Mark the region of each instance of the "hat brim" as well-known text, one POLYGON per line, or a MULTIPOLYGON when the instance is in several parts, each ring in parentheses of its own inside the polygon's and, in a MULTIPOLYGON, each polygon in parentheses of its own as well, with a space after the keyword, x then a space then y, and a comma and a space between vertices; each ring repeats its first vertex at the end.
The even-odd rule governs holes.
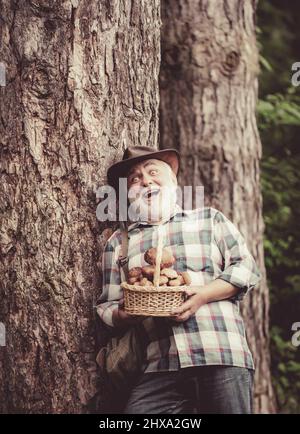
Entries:
POLYGON ((123 177, 127 177, 128 172, 132 166, 136 164, 145 160, 152 159, 158 159, 163 161, 170 165, 173 172, 177 175, 179 170, 179 152, 175 149, 165 149, 153 152, 143 155, 127 159, 128 160, 122 160, 110 166, 107 172, 107 180, 110 185, 116 188, 118 187, 118 180, 123 177))

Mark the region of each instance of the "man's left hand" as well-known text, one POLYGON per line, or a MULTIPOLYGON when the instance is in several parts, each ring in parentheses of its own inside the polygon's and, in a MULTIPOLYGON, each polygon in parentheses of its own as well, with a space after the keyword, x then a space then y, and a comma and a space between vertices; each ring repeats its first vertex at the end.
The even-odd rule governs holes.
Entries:
POLYGON ((187 320, 203 305, 207 303, 202 290, 198 288, 191 288, 185 289, 185 293, 189 298, 180 306, 176 308, 172 311, 173 315, 169 317, 171 319, 177 322, 183 322, 187 320))

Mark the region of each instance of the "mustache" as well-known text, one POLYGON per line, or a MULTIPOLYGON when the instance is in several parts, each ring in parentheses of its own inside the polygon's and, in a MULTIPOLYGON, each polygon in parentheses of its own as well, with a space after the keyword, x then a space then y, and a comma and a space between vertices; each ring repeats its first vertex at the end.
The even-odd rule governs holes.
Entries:
POLYGON ((128 191, 128 199, 131 200, 137 200, 141 198, 149 199, 151 197, 156 197, 160 195, 165 196, 166 198, 170 195, 174 195, 175 190, 177 193, 177 186, 165 186, 151 185, 150 187, 132 186, 128 191))
POLYGON ((166 186, 158 188, 156 185, 155 188, 139 189, 133 193, 131 191, 131 200, 128 209, 128 213, 130 220, 137 221, 156 221, 162 217, 165 218, 173 212, 177 199, 177 186, 173 187, 166 186))

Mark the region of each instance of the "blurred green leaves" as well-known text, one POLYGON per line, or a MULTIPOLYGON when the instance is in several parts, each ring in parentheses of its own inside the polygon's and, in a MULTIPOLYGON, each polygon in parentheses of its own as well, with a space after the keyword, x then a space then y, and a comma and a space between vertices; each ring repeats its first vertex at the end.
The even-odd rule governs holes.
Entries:
POLYGON ((261 130, 266 129, 276 126, 284 125, 286 126, 291 125, 300 126, 300 97, 290 93, 288 93, 285 95, 281 94, 267 95, 264 100, 259 99, 257 108, 259 121, 261 130))
POLYGON ((282 336, 282 331, 280 327, 274 326, 271 330, 271 350, 273 357, 273 374, 275 381, 277 400, 281 412, 288 413, 299 413, 299 401, 300 379, 300 363, 297 359, 297 348, 293 346, 291 342, 286 340, 282 336))
POLYGON ((257 12, 258 20, 257 38, 260 54, 261 73, 259 79, 259 99, 257 107, 257 117, 263 148, 263 157, 261 163, 263 206, 265 229, 264 247, 268 281, 270 291, 271 353, 272 375, 279 411, 285 413, 300 413, 300 347, 294 347, 291 342, 291 327, 294 322, 300 321, 300 178, 300 87, 291 86, 292 64, 300 60, 299 44, 300 38, 300 11, 298 2, 290 0, 285 2, 260 0, 257 12))

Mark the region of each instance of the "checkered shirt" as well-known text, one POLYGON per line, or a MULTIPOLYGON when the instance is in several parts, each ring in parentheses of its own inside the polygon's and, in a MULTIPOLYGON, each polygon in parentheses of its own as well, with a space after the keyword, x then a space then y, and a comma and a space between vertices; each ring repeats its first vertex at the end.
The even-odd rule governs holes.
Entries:
MULTIPOLYGON (((186 367, 209 365, 223 365, 243 367, 254 369, 253 359, 246 340, 244 324, 240 314, 239 303, 248 292, 256 286, 260 279, 260 273, 254 260, 246 245, 244 238, 234 224, 220 211, 211 207, 204 207, 192 210, 184 210, 177 205, 170 219, 162 225, 164 247, 169 247, 176 259, 174 267, 179 272, 188 271, 192 281, 191 285, 203 286, 218 278, 226 281, 239 288, 238 294, 225 300, 212 302, 202 306, 187 321, 178 323, 167 318, 157 317, 145 317, 141 324, 146 343, 146 359, 143 368, 144 372, 173 371, 186 367)), ((122 235, 118 228, 106 242, 102 258, 103 280, 103 289, 96 310, 103 322, 110 327, 114 327, 112 320, 112 312, 118 308, 118 301, 122 296, 120 268, 117 261, 121 253, 122 235)), ((134 222, 128 228, 129 243, 128 250, 129 268, 145 266, 144 253, 147 249, 157 246, 158 226, 134 222)))

